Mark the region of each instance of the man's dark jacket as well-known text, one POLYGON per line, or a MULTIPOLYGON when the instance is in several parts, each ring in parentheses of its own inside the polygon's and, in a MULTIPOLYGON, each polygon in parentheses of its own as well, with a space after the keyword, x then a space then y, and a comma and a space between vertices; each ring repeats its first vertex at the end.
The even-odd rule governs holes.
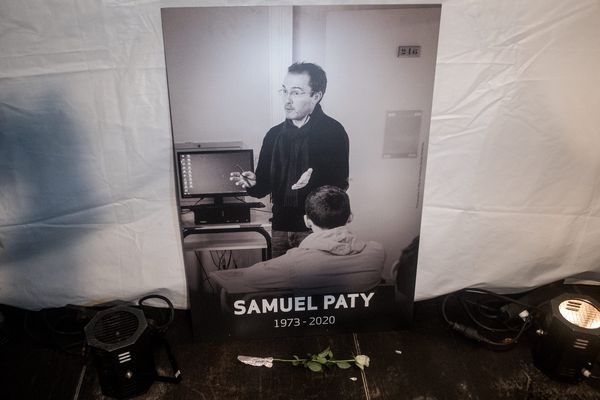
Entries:
POLYGON ((324 185, 331 185, 347 189, 349 172, 349 141, 347 133, 341 124, 323 112, 321 106, 317 105, 306 124, 298 129, 291 120, 287 120, 269 130, 263 140, 256 172, 257 182, 255 186, 247 189, 249 195, 259 199, 271 193, 273 206, 273 217, 272 226, 273 230, 288 231, 308 231, 303 221, 305 197, 314 189, 324 185), (309 184, 304 188, 294 191, 290 188, 309 167, 313 169, 309 184))

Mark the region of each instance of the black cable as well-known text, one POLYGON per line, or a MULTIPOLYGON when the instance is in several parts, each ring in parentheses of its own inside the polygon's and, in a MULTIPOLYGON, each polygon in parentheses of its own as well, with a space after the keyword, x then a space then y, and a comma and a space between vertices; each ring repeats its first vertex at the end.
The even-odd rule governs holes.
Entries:
POLYGON ((480 314, 489 319, 498 319, 503 315, 499 311, 499 307, 493 307, 488 305, 488 303, 496 302, 499 300, 493 300, 488 302, 482 301, 477 302, 466 299, 465 298, 465 302, 474 306, 477 307, 477 310, 480 314))
POLYGON ((473 304, 476 308, 477 312, 489 320, 494 321, 503 325, 506 329, 506 331, 517 332, 520 330, 521 326, 515 327, 511 326, 507 321, 502 321, 506 319, 506 315, 502 310, 502 306, 506 303, 501 303, 495 307, 490 306, 489 304, 498 304, 500 300, 498 299, 490 299, 486 300, 484 299, 478 302, 473 302, 468 300, 464 300, 468 303, 473 304))
POLYGON ((182 208, 185 207, 189 207, 189 209, 185 210, 180 210, 181 215, 182 214, 186 214, 193 211, 193 207, 197 206, 205 197, 200 197, 195 203, 189 206, 182 206, 182 208))
POLYGON ((502 299, 508 302, 520 305, 526 308, 532 308, 539 309, 539 307, 521 302, 510 297, 498 294, 488 290, 484 289, 473 289, 467 288, 469 289, 463 289, 462 291, 469 293, 474 293, 485 294, 496 297, 497 298, 502 299))
POLYGON ((448 325, 452 325, 452 321, 450 321, 446 313, 446 306, 448 299, 452 296, 450 295, 446 295, 443 300, 441 309, 443 318, 448 325))
POLYGON ((174 319, 174 307, 171 301, 167 297, 160 295, 156 294, 153 294, 142 297, 138 302, 138 306, 142 307, 144 306, 143 302, 150 299, 158 299, 162 300, 168 304, 169 310, 169 316, 168 320, 164 323, 160 325, 156 325, 152 326, 153 329, 162 333, 166 332, 167 328, 170 326, 174 319))
POLYGON ((210 256, 214 266, 216 267, 214 268, 220 269, 220 265, 216 262, 213 256, 213 251, 211 251, 213 250, 209 251, 210 256))
POLYGON ((507 350, 513 347, 517 344, 519 339, 524 332, 531 326, 530 321, 528 317, 524 322, 521 329, 518 333, 514 338, 505 338, 506 342, 502 343, 491 341, 486 343, 497 347, 498 350, 507 350))
POLYGON ((43 320, 47 327, 52 333, 60 335, 69 335, 73 336, 78 335, 83 335, 83 328, 77 330, 71 331, 64 331, 60 329, 56 328, 56 324, 60 321, 62 321, 69 317, 66 313, 60 316, 52 323, 48 318, 48 312, 44 312, 44 310, 40 311, 42 315, 43 320))
POLYGON ((219 265, 221 265, 225 266, 224 270, 226 267, 224 263, 225 256, 226 252, 224 249, 220 254, 219 257, 219 265))
POLYGON ((484 324, 477 319, 471 311, 467 305, 465 299, 461 298, 463 297, 458 297, 459 302, 473 323, 482 328, 491 332, 506 332, 513 331, 513 329, 507 328, 493 328, 489 326, 484 324))
POLYGON ((82 340, 80 341, 73 342, 65 345, 57 344, 58 347, 64 352, 70 355, 78 356, 82 356, 85 357, 86 355, 85 350, 86 340, 82 340), (77 348, 80 350, 76 351, 74 351, 68 350, 71 348, 77 348))
POLYGON ((216 268, 220 270, 221 268, 222 255, 220 254, 218 250, 215 250, 216 253, 218 258, 217 257, 217 262, 215 264, 216 268))
POLYGON ((217 250, 215 250, 216 253, 218 258, 218 262, 217 260, 216 264, 213 259, 213 264, 214 262, 217 269, 221 270, 222 260, 222 253, 218 253, 220 252, 217 250))
MULTIPOLYGON (((538 306, 529 304, 515 299, 508 296, 501 295, 485 289, 464 289, 463 291, 467 293, 473 293, 483 295, 488 295, 493 297, 499 300, 510 303, 517 304, 524 307, 525 311, 528 309, 534 309, 535 311, 540 310, 538 306)), ((497 308, 497 315, 493 315, 493 316, 488 313, 484 312, 479 307, 478 311, 487 318, 492 319, 506 318, 507 315, 502 311, 502 306, 497 308)), ((511 331, 516 332, 520 331, 521 327, 520 326, 516 327, 511 326, 506 322, 502 323, 506 327, 506 331, 511 331)), ((488 300, 488 303, 493 301, 495 300, 488 300)))
POLYGON ((531 325, 531 318, 529 317, 527 317, 521 329, 516 336, 512 340, 516 343, 517 341, 522 335, 531 325))
MULTIPOLYGON (((25 332, 33 341, 45 346, 52 345, 59 350, 69 355, 79 356, 83 356, 83 345, 85 344, 85 340, 72 341, 66 344, 62 344, 55 336, 71 336, 75 332, 71 332, 64 334, 57 330, 53 331, 51 326, 48 324, 43 310, 38 312, 42 314, 42 321, 47 329, 49 330, 51 335, 36 336, 31 329, 30 316, 34 312, 26 311, 23 322, 23 328, 25 332), (79 351, 69 350, 75 347, 79 348, 79 351)), ((77 334, 82 335, 84 334, 83 329, 77 334)))
MULTIPOLYGON (((459 302, 471 320, 477 325, 492 332, 501 332, 496 328, 492 328, 480 323, 470 310, 466 300, 459 297, 459 293, 475 293, 495 296, 495 293, 479 289, 475 290, 465 289, 454 294, 450 294, 444 297, 442 304, 442 315, 447 324, 454 330, 461 333, 466 337, 483 343, 490 346, 495 350, 508 350, 514 346, 522 335, 531 325, 531 317, 527 316, 515 337, 504 339, 504 342, 498 342, 481 335, 476 329, 450 320, 447 314, 446 309, 448 301, 451 297, 458 297, 459 302)), ((504 297, 513 302, 514 300, 504 296, 499 295, 495 297, 504 297)))
POLYGON ((233 251, 229 250, 229 256, 227 264, 227 269, 231 268, 230 267, 230 265, 232 257, 232 252, 233 251))
POLYGON ((216 293, 216 291, 212 284, 212 283, 208 275, 204 266, 198 253, 198 251, 196 251, 194 252, 201 269, 204 273, 205 277, 205 282, 209 282, 208 283, 211 288, 213 293, 216 293))
POLYGON ((168 342, 165 337, 161 337, 161 341, 165 350, 173 372, 173 376, 167 376, 159 375, 156 372, 153 377, 154 380, 157 381, 169 383, 179 383, 182 378, 180 369, 174 355, 168 342))
POLYGON ((491 332, 504 332, 508 331, 507 329, 503 328, 493 328, 482 323, 475 317, 468 306, 465 302, 463 298, 459 297, 458 296, 458 300, 461 305, 467 314, 471 321, 481 328, 487 330, 491 332))

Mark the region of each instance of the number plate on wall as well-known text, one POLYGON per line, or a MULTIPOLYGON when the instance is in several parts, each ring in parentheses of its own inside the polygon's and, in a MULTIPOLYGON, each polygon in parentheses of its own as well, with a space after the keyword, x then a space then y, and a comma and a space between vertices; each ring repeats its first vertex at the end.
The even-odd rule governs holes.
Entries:
POLYGON ((420 57, 421 50, 421 46, 399 46, 398 49, 397 57, 420 57))

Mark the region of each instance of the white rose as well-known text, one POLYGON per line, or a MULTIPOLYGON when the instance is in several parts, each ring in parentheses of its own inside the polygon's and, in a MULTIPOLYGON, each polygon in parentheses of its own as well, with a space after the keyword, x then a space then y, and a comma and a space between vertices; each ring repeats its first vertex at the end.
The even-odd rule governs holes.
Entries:
POLYGON ((369 366, 370 359, 368 356, 364 355, 358 355, 354 358, 355 360, 355 362, 356 366, 362 369, 369 366))

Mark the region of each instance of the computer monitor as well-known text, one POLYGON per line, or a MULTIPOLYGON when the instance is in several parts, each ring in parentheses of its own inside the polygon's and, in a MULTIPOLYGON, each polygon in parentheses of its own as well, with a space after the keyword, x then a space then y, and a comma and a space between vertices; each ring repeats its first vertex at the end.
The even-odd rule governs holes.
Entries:
POLYGON ((227 196, 245 196, 247 191, 230 180, 230 172, 254 171, 253 149, 228 149, 226 150, 191 150, 177 151, 177 166, 179 185, 179 193, 181 198, 201 198, 212 197, 219 200, 227 196))

